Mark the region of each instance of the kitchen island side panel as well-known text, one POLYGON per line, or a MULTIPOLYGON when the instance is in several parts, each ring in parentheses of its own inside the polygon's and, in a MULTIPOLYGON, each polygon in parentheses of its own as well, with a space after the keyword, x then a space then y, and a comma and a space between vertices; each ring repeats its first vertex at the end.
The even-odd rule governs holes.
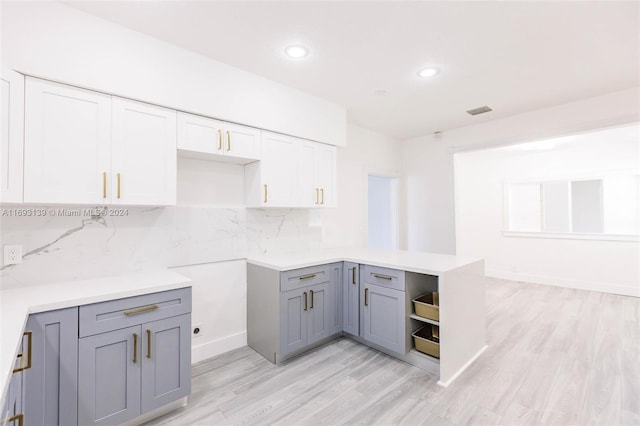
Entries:
POLYGON ((440 384, 446 386, 456 378, 486 347, 486 320, 484 259, 449 271, 439 275, 440 318, 440 384))
POLYGON ((279 303, 280 291, 280 275, 278 271, 247 263, 247 342, 250 347, 272 362, 276 363, 276 353, 279 353, 280 331, 279 303))

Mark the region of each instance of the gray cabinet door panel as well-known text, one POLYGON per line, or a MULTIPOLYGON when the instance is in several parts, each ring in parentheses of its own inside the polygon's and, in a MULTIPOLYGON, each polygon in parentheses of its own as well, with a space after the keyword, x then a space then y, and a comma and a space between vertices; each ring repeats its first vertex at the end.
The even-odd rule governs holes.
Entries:
POLYGON ((141 326, 136 326, 79 339, 79 381, 78 424, 83 425, 109 425, 122 423, 141 414, 140 403, 141 365, 142 358, 141 346, 141 326), (134 333, 137 337, 137 344, 134 348, 134 333))
POLYGON ((332 301, 330 284, 326 283, 309 287, 309 308, 307 312, 307 326, 308 330, 307 339, 307 344, 311 344, 328 337, 331 333, 333 323, 335 315, 335 306, 330 302, 332 301))
POLYGON ((307 343, 307 315, 309 303, 309 299, 308 288, 284 292, 280 294, 280 327, 281 353, 284 355, 301 349, 305 347, 307 343))
POLYGON ((343 269, 343 330, 348 333, 357 336, 359 335, 359 264, 348 262, 344 262, 343 269))
POLYGON ((405 293, 400 291, 374 285, 364 284, 361 296, 366 305, 363 304, 364 319, 363 336, 366 340, 398 353, 405 353, 405 293))
POLYGON ((342 275, 343 277, 343 263, 331 264, 331 280, 329 284, 330 303, 332 308, 332 312, 330 334, 335 334, 343 331, 343 284, 342 275))
POLYGON ((142 413, 158 408, 168 403, 190 394, 191 382, 191 353, 190 349, 191 331, 191 322, 190 313, 179 316, 147 323, 142 325, 143 340, 142 373, 142 413))
POLYGON ((67 426, 77 424, 77 393, 78 326, 78 307, 29 315, 26 330, 32 332, 32 365, 30 369, 24 371, 24 397, 25 425, 63 425, 67 426))

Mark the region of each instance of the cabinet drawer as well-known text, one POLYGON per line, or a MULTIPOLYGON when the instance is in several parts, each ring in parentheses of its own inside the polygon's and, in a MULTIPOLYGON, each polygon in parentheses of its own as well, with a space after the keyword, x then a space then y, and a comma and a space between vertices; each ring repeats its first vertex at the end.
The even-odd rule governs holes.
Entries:
POLYGON ((405 291, 405 272, 400 270, 380 267, 368 265, 364 265, 363 269, 364 277, 364 284, 372 284, 384 287, 396 289, 396 290, 405 291))
POLYGON ((282 292, 292 290, 299 288, 322 283, 330 281, 331 277, 331 269, 330 265, 317 265, 319 266, 297 269, 283 272, 280 274, 281 280, 280 285, 280 289, 282 292))
POLYGON ((83 337, 110 331, 191 312, 191 287, 184 288, 98 303, 79 307, 79 336, 83 337))

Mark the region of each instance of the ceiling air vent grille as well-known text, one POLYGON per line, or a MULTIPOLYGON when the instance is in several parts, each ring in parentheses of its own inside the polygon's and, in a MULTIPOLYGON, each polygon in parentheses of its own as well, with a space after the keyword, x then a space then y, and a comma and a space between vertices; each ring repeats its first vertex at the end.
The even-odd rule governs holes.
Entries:
POLYGON ((492 111, 493 110, 489 107, 485 105, 486 106, 483 106, 466 111, 468 114, 473 115, 477 115, 485 113, 492 111))

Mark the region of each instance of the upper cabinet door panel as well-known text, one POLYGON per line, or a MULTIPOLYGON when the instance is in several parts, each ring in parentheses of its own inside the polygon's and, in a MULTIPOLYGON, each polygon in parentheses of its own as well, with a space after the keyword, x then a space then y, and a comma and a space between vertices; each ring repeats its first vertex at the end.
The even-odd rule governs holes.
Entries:
POLYGON ((298 140, 287 136, 263 132, 262 145, 261 178, 264 191, 263 205, 267 206, 290 207, 294 207, 298 205, 298 170, 299 165, 298 156, 298 140))
POLYGON ((112 203, 130 205, 171 205, 176 203, 176 112, 172 110, 114 97, 112 103, 113 107, 112 174, 112 203))
POLYGON ((32 78, 27 78, 25 96, 25 146, 24 201, 43 203, 101 203, 108 202, 109 190, 104 180, 105 174, 109 172, 111 167, 110 146, 110 126, 111 120, 110 97, 102 94, 32 78))
POLYGON ((24 76, 11 70, 3 69, 0 81, 1 85, 1 99, 0 112, 1 116, 0 133, 0 202, 9 203, 18 203, 23 201, 23 148, 24 126, 24 76))
POLYGON ((227 123, 224 124, 224 154, 233 156, 256 160, 260 159, 260 130, 255 128, 227 123))
POLYGON ((178 132, 177 149, 210 154, 223 154, 223 150, 226 146, 223 139, 222 122, 208 118, 190 114, 178 112, 177 119, 178 132))
POLYGON ((311 142, 301 142, 300 151, 300 177, 299 181, 300 185, 300 201, 301 207, 318 207, 320 202, 320 188, 317 186, 316 182, 314 166, 315 162, 315 143, 311 142))
POLYGON ((315 164, 316 184, 320 189, 320 205, 324 207, 336 207, 337 203, 336 184, 336 147, 322 144, 316 144, 315 153, 315 164))

